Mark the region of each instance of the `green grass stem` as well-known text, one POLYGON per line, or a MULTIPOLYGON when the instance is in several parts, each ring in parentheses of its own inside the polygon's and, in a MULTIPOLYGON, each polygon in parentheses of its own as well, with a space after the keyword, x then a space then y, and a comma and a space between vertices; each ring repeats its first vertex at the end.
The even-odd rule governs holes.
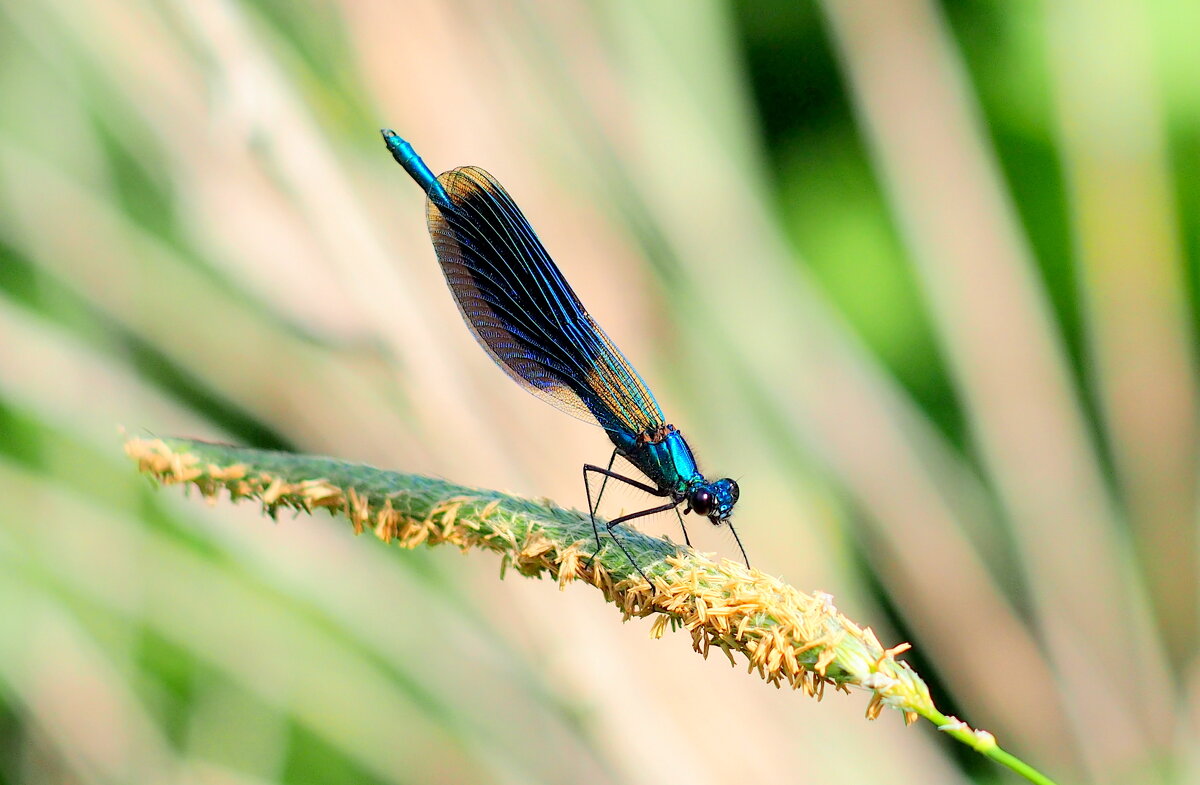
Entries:
POLYGON ((381 539, 405 546, 452 544, 464 550, 478 548, 500 554, 502 575, 510 569, 530 577, 549 576, 563 586, 576 580, 596 587, 629 618, 654 616, 650 635, 661 638, 668 627, 688 630, 697 653, 719 648, 734 666, 740 654, 750 670, 778 687, 789 686, 821 699, 827 686, 847 692, 857 688, 871 693, 865 714, 874 720, 886 706, 899 710, 909 724, 923 716, 947 734, 1038 784, 1053 785, 1053 781, 998 746, 993 736, 938 712, 924 683, 908 664, 895 658, 909 646, 883 647, 869 627, 861 627, 837 611, 829 594, 801 592, 774 577, 729 560, 715 561, 692 549, 622 527, 622 541, 654 584, 653 590, 610 540, 590 564, 594 538, 588 515, 561 507, 548 500, 537 501, 421 476, 387 471, 323 457, 258 450, 186 439, 129 439, 125 449, 143 472, 161 484, 191 484, 210 500, 225 492, 234 500, 256 499, 272 517, 282 508, 310 513, 321 508, 350 521, 356 532, 370 530, 381 539))

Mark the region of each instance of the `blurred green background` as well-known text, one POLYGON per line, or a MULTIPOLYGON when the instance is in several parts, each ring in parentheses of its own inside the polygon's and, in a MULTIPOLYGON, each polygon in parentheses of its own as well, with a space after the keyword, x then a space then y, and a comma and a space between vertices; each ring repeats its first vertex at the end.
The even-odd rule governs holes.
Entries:
MULTIPOLYGON (((448 783, 1009 782, 1012 778, 925 726, 863 721, 864 695, 830 695, 819 705, 693 655, 682 632, 652 643, 646 622, 623 624, 592 590, 507 578, 490 555, 391 549, 323 516, 271 522, 250 509, 152 491, 121 453, 118 427, 320 453, 583 505, 578 466, 609 455, 603 434, 534 401, 497 371, 461 324, 427 242, 421 194, 388 157, 376 129, 389 124, 412 142, 436 171, 477 163, 507 185, 597 319, 640 369, 711 475, 737 477, 743 491, 736 523, 755 565, 808 590, 823 589, 888 643, 906 639, 941 708, 995 733, 1008 748, 1068 782, 1200 783, 1200 662, 1198 658, 1196 296, 1200 235, 1200 5, 1193 0, 661 2, 2 0, 0 33, 0 783, 448 783)), ((693 529, 700 548, 735 555, 728 533, 693 529)), ((643 501, 628 491, 606 501, 630 509, 643 501)))

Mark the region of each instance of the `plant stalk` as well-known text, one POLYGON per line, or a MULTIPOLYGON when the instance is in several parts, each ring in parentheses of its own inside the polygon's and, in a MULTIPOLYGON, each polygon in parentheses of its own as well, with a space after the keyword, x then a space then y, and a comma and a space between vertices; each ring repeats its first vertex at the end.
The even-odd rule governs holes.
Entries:
POLYGON ((668 627, 688 630, 695 650, 705 656, 717 648, 736 666, 740 654, 751 671, 778 687, 788 685, 820 700, 828 687, 847 692, 857 688, 871 693, 865 715, 874 720, 886 706, 900 711, 908 724, 923 716, 952 737, 1040 785, 1054 785, 1053 781, 998 746, 993 736, 938 712, 921 677, 896 656, 910 647, 906 644, 884 648, 869 627, 861 627, 839 612, 826 592, 803 593, 774 577, 725 558, 717 562, 689 548, 619 526, 621 542, 646 574, 646 580, 607 537, 593 560, 594 536, 589 516, 546 500, 536 501, 421 476, 392 472, 323 457, 266 451, 185 439, 131 439, 124 446, 141 471, 163 485, 187 483, 212 500, 225 491, 233 500, 256 499, 273 518, 281 507, 310 513, 322 509, 349 520, 357 533, 370 529, 378 538, 409 548, 447 543, 463 549, 478 548, 501 555, 501 575, 510 569, 529 577, 549 576, 561 586, 578 581, 599 589, 628 618, 654 616, 650 636, 661 638, 668 627))

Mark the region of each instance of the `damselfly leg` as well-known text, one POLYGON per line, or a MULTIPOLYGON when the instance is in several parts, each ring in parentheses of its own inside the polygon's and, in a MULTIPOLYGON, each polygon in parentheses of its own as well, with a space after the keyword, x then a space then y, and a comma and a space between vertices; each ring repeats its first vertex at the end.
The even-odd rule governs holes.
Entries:
MULTIPOLYGON (((583 467, 583 476, 592 526, 596 543, 596 549, 586 563, 590 567, 602 547, 596 515, 600 496, 593 502, 588 473, 598 474, 605 478, 602 484, 601 493, 608 478, 620 481, 656 497, 666 497, 668 493, 652 486, 617 473, 608 468, 602 468, 587 463, 583 467)), ((670 502, 660 506, 622 516, 606 523, 606 529, 626 557, 642 577, 650 581, 615 532, 613 528, 624 522, 678 507, 678 502, 670 502)))
MULTIPOLYGON (((590 505, 592 516, 597 512, 602 499, 607 482, 611 474, 605 473, 602 483, 596 498, 594 506, 590 505)), ((674 508, 678 518, 686 545, 691 548, 690 538, 678 506, 677 504, 674 508)), ((616 458, 618 454, 618 450, 614 450, 611 456, 605 472, 611 472, 616 458)), ((586 483, 586 473, 585 475, 585 485, 586 483)))

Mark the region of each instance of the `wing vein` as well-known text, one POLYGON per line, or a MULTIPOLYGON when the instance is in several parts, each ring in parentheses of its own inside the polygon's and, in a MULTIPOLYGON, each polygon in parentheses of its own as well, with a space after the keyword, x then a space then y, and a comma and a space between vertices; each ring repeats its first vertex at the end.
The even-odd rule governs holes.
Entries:
POLYGON ((608 430, 637 434, 663 425, 664 418, 652 394, 634 368, 590 316, 544 248, 521 211, 495 179, 476 167, 464 167, 442 174, 438 179, 450 196, 450 207, 428 202, 429 229, 445 277, 462 314, 478 341, 507 373, 530 392, 575 417, 596 422, 608 430))

